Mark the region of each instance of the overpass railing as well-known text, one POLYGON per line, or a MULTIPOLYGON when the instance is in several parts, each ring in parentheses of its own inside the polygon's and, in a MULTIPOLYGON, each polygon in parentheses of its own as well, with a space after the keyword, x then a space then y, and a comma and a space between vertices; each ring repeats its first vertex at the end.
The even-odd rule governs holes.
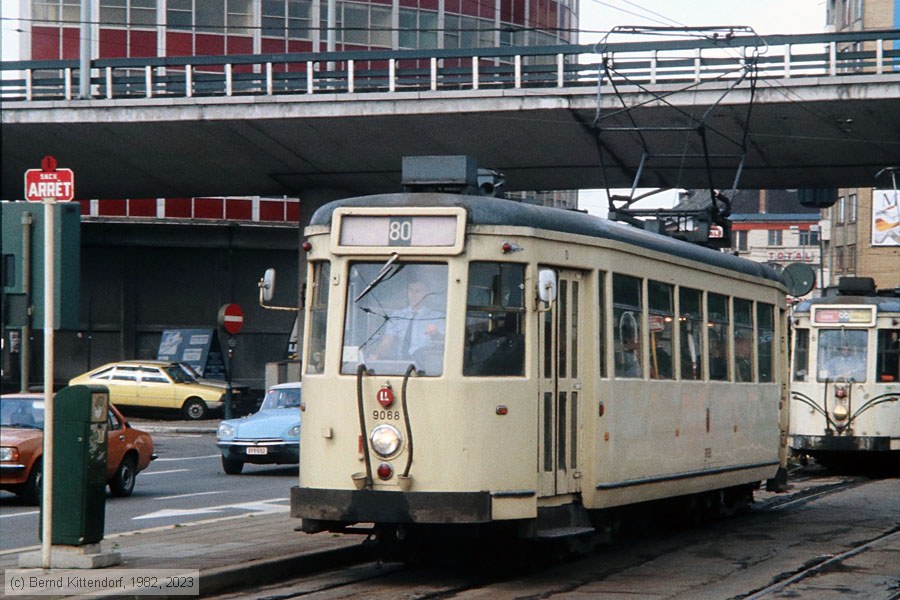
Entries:
POLYGON ((79 60, 1 62, 0 101, 19 102, 92 99, 99 100, 210 97, 419 92, 455 90, 569 88, 597 85, 599 75, 611 65, 632 84, 644 85, 699 82, 738 77, 752 64, 759 78, 837 77, 847 75, 900 75, 900 30, 771 36, 745 36, 644 42, 438 50, 371 51, 178 57, 94 59, 91 63, 90 98, 79 98, 79 60))

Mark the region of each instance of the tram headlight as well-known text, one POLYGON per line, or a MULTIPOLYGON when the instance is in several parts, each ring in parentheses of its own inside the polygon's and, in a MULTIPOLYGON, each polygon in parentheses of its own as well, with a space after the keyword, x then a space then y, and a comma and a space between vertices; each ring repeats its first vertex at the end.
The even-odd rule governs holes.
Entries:
POLYGON ((832 414, 835 420, 842 421, 846 420, 849 415, 848 407, 843 404, 836 404, 832 409, 832 414))
POLYGON ((372 432, 370 439, 373 450, 380 456, 387 457, 394 455, 400 448, 402 441, 402 437, 399 431, 395 427, 385 424, 377 426, 372 432))

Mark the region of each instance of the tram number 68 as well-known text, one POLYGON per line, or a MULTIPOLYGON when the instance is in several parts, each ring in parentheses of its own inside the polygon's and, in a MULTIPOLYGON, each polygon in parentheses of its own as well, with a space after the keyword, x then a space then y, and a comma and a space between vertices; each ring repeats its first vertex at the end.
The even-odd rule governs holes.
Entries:
POLYGON ((384 410, 373 410, 373 420, 388 421, 400 421, 400 411, 384 410))
POLYGON ((408 246, 411 244, 412 232, 412 219, 408 218, 394 218, 389 221, 388 236, 388 245, 395 246, 408 246))

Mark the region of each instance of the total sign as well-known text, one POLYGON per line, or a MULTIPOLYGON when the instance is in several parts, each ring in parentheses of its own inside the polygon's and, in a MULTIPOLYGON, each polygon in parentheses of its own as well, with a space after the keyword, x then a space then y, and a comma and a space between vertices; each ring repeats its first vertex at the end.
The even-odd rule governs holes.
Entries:
POLYGON ((56 169, 57 161, 53 156, 47 156, 41 161, 42 169, 28 169, 25 174, 25 199, 32 202, 51 201, 71 201, 74 197, 74 172, 70 169, 56 169))

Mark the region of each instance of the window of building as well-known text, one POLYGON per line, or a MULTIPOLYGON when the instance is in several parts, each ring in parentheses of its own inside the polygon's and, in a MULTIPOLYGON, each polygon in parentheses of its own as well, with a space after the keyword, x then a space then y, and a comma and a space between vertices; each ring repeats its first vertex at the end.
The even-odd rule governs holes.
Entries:
POLYGON ((843 272, 845 267, 844 264, 844 248, 841 246, 836 246, 834 249, 833 267, 836 272, 843 272))
POLYGON ((811 230, 799 231, 799 242, 798 242, 800 246, 819 246, 819 232, 811 230))
POLYGON ((33 0, 32 7, 32 18, 37 22, 45 21, 54 22, 60 22, 76 24, 80 22, 80 0, 33 0))
POLYGON ((253 21, 253 9, 251 0, 227 0, 226 18, 227 34, 232 35, 240 35, 245 36, 252 35, 253 21))
POLYGON ((846 247, 846 268, 849 273, 855 273, 856 269, 857 255, 856 248, 856 244, 851 244, 846 247))
POLYGON ((845 222, 846 212, 846 201, 845 197, 841 196, 838 201, 837 206, 837 210, 836 221, 838 224, 842 224, 845 222))
POLYGON ((192 0, 167 0, 167 10, 166 25, 169 30, 192 30, 194 19, 192 0))
POLYGON ((743 230, 733 232, 735 237, 735 248, 739 251, 748 251, 748 231, 743 230))
POLYGON ((782 230, 768 230, 768 246, 783 246, 783 234, 782 230))
POLYGON ((855 223, 857 219, 857 194, 850 194, 848 197, 848 223, 855 223))
POLYGON ((635 378, 643 376, 643 366, 641 345, 643 312, 642 291, 642 279, 619 274, 613 274, 613 304, 615 359, 615 373, 617 377, 630 377, 635 378))

